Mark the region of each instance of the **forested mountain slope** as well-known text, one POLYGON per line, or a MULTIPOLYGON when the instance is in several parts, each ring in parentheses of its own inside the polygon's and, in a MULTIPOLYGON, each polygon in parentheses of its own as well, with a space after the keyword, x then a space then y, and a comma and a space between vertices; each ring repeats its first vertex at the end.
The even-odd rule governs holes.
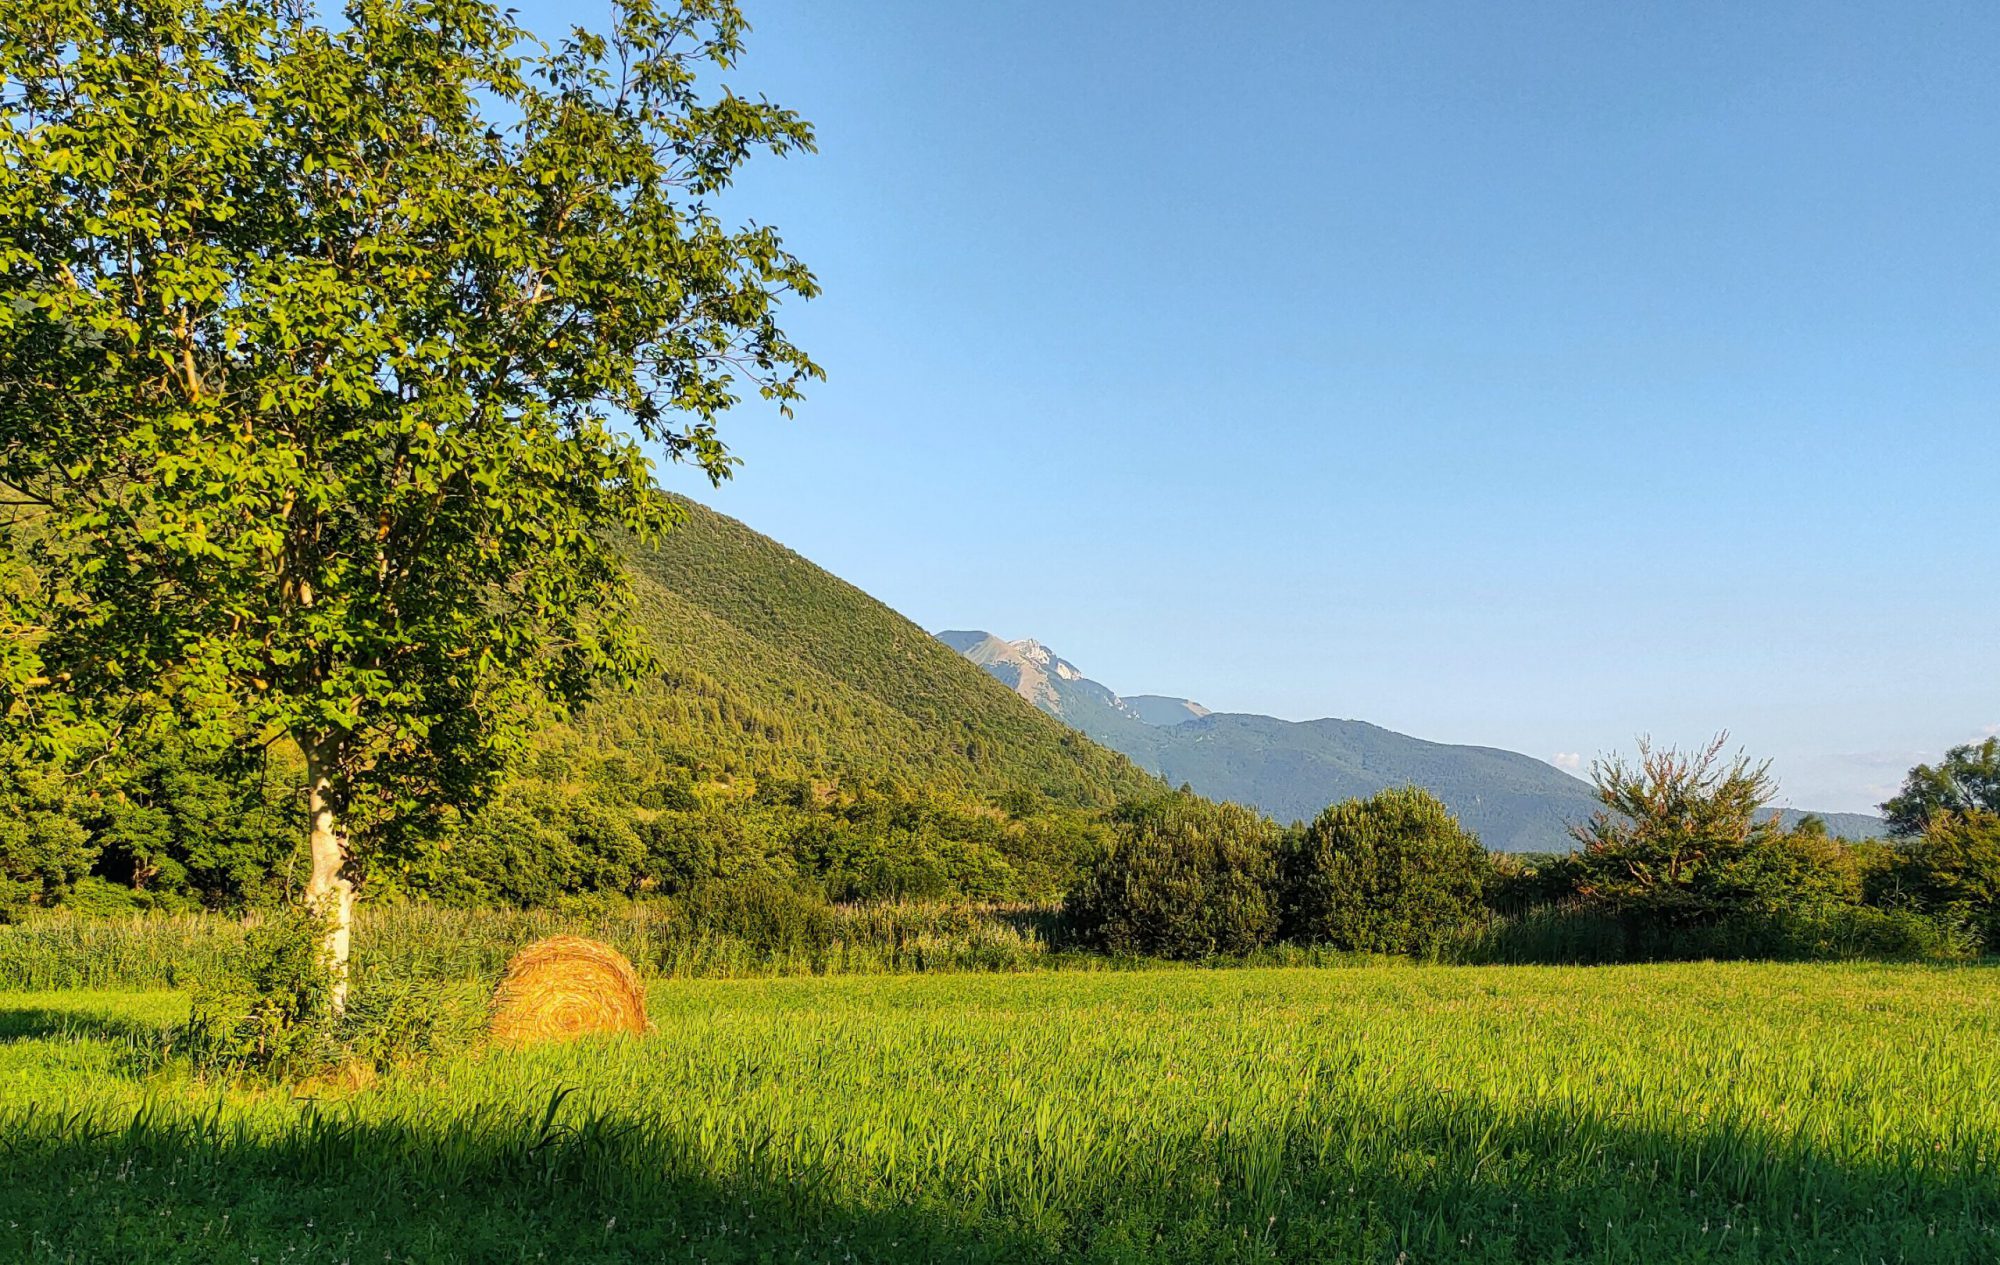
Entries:
MULTIPOLYGON (((654 548, 627 548, 639 619, 656 649, 658 673, 628 689, 607 690, 571 721, 545 730, 490 803, 472 813, 402 824, 365 851, 364 895, 405 893, 465 903, 543 904, 576 894, 674 892, 722 878, 818 888, 831 897, 1049 898, 1067 887, 1078 857, 1103 837, 1105 809, 1165 790, 1157 779, 1033 707, 891 609, 749 527, 688 501, 683 522, 654 548)), ((248 767, 169 735, 163 746, 125 752, 89 787, 32 767, 0 767, 0 813, 18 828, 0 831, 0 906, 71 902, 230 905, 276 897, 304 833, 293 796, 298 770, 281 749, 248 767)))
POLYGON ((1077 857, 1101 837, 1104 809, 1164 790, 1157 778, 1034 708, 891 609, 746 525, 684 500, 685 521, 654 548, 628 550, 639 612, 659 656, 658 678, 601 697, 571 724, 551 730, 493 807, 467 824, 461 846, 490 860, 482 866, 456 860, 442 889, 466 899, 531 903, 574 890, 673 890, 713 878, 764 878, 820 886, 829 897, 950 896, 1008 899, 1051 896, 1066 887, 1077 857), (579 857, 537 889, 517 878, 548 854, 579 857), (514 838, 551 822, 568 837, 525 849, 514 838))
POLYGON ((693 502, 681 501, 688 518, 658 548, 630 553, 639 606, 664 670, 661 680, 628 696, 609 697, 595 707, 591 725, 624 748, 670 752, 696 759, 829 774, 891 778, 994 799, 1031 792, 1063 805, 1100 807, 1161 788, 1125 759, 1043 714, 886 605, 748 527, 693 502))

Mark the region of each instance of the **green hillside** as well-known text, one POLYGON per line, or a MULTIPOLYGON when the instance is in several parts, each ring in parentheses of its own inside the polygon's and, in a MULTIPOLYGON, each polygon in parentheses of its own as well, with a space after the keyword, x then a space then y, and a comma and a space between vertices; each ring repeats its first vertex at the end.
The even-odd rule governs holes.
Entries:
POLYGON ((656 548, 628 552, 641 621, 650 630, 660 668, 658 678, 602 698, 571 724, 544 735, 538 751, 490 807, 440 837, 450 856, 425 839, 409 871, 416 884, 447 898, 537 905, 576 891, 675 891, 713 879, 759 879, 816 889, 833 898, 907 897, 1043 898, 1066 887, 1078 856, 1101 836, 1105 809, 1163 788, 1153 777, 1032 707, 882 603, 733 519, 683 500, 686 519, 656 548))
MULTIPOLYGON (((570 722, 544 732, 492 801, 474 813, 404 821, 377 831, 364 868, 365 894, 540 906, 582 893, 675 893, 714 880, 758 880, 835 897, 1049 898, 1067 886, 1078 858, 1104 835, 1107 808, 1165 789, 1154 777, 1034 708, 894 611, 741 523, 685 501, 686 521, 654 549, 629 549, 639 617, 657 650, 658 674, 632 688, 607 692, 570 722)), ((227 750, 201 749, 171 735, 159 749, 128 750, 89 788, 32 767, 0 767, 0 912, 21 903, 224 907, 275 897, 298 862, 297 770, 281 751, 246 770, 227 750)))
POLYGON ((593 726, 629 750, 656 749, 695 759, 852 777, 891 777, 957 793, 1018 799, 1025 790, 1064 806, 1100 807, 1158 787, 1128 762, 1038 711, 895 611, 751 528, 693 502, 681 501, 689 517, 658 549, 630 555, 640 606, 666 673, 659 685, 599 705, 593 726))

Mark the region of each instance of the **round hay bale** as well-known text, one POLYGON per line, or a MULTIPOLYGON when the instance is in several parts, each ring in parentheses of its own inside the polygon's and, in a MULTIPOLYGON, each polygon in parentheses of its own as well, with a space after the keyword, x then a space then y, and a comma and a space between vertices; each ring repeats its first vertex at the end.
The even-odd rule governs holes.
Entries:
POLYGON ((610 946, 576 936, 562 935, 536 941, 513 955, 494 996, 490 1035, 497 1044, 519 1045, 568 1040, 596 1033, 644 1033, 649 1030, 643 987, 628 959, 610 946))

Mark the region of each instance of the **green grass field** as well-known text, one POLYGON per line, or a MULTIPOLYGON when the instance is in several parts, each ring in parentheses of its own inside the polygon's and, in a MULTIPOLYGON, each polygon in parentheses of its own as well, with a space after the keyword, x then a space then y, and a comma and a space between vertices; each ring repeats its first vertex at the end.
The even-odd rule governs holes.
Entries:
POLYGON ((54 1261, 526 1261, 1063 1260, 1971 1262, 2000 1259, 2000 971, 1984 967, 1700 965, 1589 969, 1403 967, 658 982, 652 991, 656 1036, 441 1060, 363 1084, 234 1091, 199 1085, 148 1055, 151 1034, 186 1006, 177 993, 0 993, 0 1258, 54 1261))

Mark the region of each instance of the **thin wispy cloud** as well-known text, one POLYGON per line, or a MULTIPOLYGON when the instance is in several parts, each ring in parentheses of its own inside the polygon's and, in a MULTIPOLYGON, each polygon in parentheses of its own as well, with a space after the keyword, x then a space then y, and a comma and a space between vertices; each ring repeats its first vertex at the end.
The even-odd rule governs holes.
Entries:
POLYGON ((1572 752, 1568 753, 1559 752, 1551 757, 1549 762, 1556 767, 1573 773, 1582 771, 1583 766, 1583 756, 1579 753, 1572 752))
POLYGON ((1933 753, 1923 750, 1876 750, 1868 751, 1834 753, 1824 758, 1838 765, 1866 770, 1888 770, 1903 771, 1931 758, 1933 753))

